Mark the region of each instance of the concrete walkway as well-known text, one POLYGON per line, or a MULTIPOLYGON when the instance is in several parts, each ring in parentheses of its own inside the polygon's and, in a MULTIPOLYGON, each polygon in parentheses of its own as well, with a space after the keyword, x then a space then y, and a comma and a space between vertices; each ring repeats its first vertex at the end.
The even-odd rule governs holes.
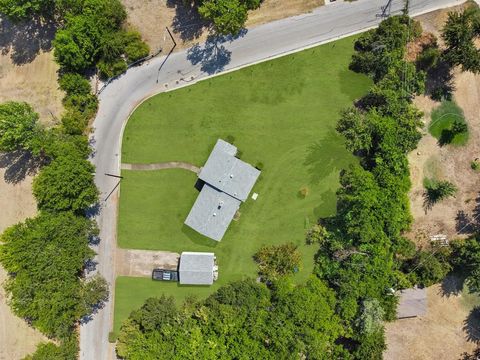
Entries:
POLYGON ((152 270, 155 268, 159 268, 171 270, 176 270, 178 265, 179 255, 178 253, 163 251, 157 251, 137 250, 116 248, 116 276, 150 277, 152 276, 152 270))
POLYGON ((183 162, 162 162, 164 163, 142 164, 137 164, 121 163, 121 169, 128 170, 157 170, 177 168, 191 171, 195 173, 199 173, 200 168, 192 164, 187 163, 183 162))

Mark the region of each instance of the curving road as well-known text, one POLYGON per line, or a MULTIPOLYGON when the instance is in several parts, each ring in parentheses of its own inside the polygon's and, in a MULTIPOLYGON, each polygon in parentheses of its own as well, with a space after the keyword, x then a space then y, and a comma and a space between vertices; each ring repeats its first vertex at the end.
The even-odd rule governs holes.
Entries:
MULTIPOLYGON (((104 174, 120 174, 120 158, 121 138, 124 126, 132 110, 146 98, 157 93, 194 83, 213 74, 228 71, 357 33, 376 26, 381 19, 375 15, 381 13, 381 6, 386 4, 388 0, 361 0, 351 3, 338 2, 317 9, 310 13, 269 23, 249 30, 239 38, 230 40, 210 41, 187 50, 174 53, 167 59, 163 56, 154 59, 136 68, 132 68, 124 75, 107 86, 99 96, 100 102, 99 110, 94 123, 94 131, 91 138, 94 149, 92 160, 97 170, 95 181, 101 193, 102 201, 101 211, 97 219, 100 229, 101 241, 97 249, 98 270, 107 280, 111 286, 111 300, 87 323, 80 327, 80 359, 91 360, 115 359, 114 346, 108 343, 108 335, 113 323, 114 260, 116 243, 116 227, 118 191, 118 179, 104 174)), ((410 15, 417 15, 442 8, 460 4, 465 0, 410 0, 410 15)), ((403 6, 403 0, 392 0, 391 13, 396 14, 400 12, 403 6)))

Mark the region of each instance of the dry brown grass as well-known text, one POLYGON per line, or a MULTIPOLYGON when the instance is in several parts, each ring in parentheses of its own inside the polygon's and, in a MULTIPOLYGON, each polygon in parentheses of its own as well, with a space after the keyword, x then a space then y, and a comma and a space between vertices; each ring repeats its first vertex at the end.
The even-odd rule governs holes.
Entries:
MULTIPOLYGON (((164 29, 168 26, 172 30, 179 49, 186 48, 197 42, 204 41, 208 35, 208 31, 195 9, 185 6, 181 0, 121 0, 127 9, 128 17, 127 23, 140 32, 153 51, 162 48, 169 49, 172 44, 164 29)), ((251 27, 287 17, 306 13, 324 4, 324 0, 264 0, 260 8, 249 12, 249 16, 246 26, 251 27)))

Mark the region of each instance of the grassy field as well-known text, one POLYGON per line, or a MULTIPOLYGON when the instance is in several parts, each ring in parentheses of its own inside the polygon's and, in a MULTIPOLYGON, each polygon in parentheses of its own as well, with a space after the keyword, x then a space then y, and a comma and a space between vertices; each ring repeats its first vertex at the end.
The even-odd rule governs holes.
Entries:
POLYGON ((340 170, 355 160, 344 148, 343 140, 334 130, 340 110, 365 93, 371 83, 366 77, 349 71, 348 66, 353 49, 353 37, 203 81, 193 86, 155 96, 142 104, 132 115, 125 130, 122 152, 122 161, 128 163, 149 163, 169 161, 186 161, 202 167, 218 137, 233 142, 239 149, 243 160, 263 168, 261 176, 253 190, 260 194, 256 202, 250 199, 242 205, 240 220, 233 222, 220 243, 201 236, 182 224, 198 194, 195 188, 195 174, 182 170, 165 170, 149 172, 123 171, 120 206, 118 240, 120 247, 177 251, 215 251, 219 265, 219 279, 216 286, 208 288, 191 287, 183 289, 171 284, 153 283, 148 279, 119 279, 116 290, 115 321, 116 325, 147 297, 165 292, 181 300, 188 294, 205 295, 226 282, 248 276, 255 276, 256 268, 251 256, 264 244, 296 243, 303 255, 303 267, 296 276, 297 281, 303 281, 312 272, 315 247, 305 245, 305 232, 318 218, 334 215, 336 206, 336 192, 340 170), (299 192, 304 187, 308 188, 308 194, 304 199, 299 192))
POLYGON ((465 145, 469 139, 468 127, 467 130, 453 135, 451 132, 453 126, 456 121, 461 123, 466 124, 462 109, 453 101, 444 101, 440 106, 432 111, 431 118, 431 122, 428 129, 432 136, 438 139, 441 145, 449 144, 458 146, 465 145))

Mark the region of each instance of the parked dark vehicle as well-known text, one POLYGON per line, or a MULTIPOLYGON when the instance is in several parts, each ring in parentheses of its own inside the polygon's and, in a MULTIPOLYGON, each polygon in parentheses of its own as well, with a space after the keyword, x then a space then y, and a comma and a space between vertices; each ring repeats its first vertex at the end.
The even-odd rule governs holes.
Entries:
POLYGON ((158 269, 154 269, 152 272, 152 278, 153 280, 164 281, 178 281, 178 271, 172 270, 158 269))

